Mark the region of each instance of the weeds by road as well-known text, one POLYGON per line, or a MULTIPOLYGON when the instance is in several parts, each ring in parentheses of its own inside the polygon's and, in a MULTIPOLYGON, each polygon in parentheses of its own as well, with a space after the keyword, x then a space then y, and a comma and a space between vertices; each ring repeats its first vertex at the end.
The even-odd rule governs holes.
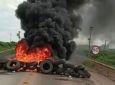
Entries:
POLYGON ((0 40, 0 52, 4 51, 8 49, 14 48, 15 46, 15 42, 1 42, 0 40))
POLYGON ((94 59, 99 62, 109 65, 113 67, 115 67, 115 50, 105 50, 107 51, 102 51, 97 55, 90 54, 90 57, 87 53, 87 55, 90 59, 94 59))

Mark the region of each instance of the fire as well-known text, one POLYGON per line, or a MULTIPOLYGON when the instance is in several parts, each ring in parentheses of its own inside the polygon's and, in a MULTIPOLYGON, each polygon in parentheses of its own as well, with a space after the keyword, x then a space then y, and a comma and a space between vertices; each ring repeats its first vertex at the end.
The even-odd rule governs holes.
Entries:
POLYGON ((51 52, 51 46, 49 45, 45 45, 41 47, 38 47, 29 49, 29 47, 26 41, 24 39, 18 42, 15 50, 16 52, 16 58, 18 61, 30 63, 28 62, 39 62, 44 60, 47 59, 51 58, 52 53, 51 52))

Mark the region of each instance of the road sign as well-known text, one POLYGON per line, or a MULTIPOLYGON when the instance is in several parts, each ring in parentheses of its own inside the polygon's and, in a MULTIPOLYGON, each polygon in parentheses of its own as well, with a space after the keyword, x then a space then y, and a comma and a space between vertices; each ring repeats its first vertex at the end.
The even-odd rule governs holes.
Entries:
POLYGON ((96 55, 97 54, 99 54, 100 50, 99 46, 93 46, 92 49, 92 53, 96 55))

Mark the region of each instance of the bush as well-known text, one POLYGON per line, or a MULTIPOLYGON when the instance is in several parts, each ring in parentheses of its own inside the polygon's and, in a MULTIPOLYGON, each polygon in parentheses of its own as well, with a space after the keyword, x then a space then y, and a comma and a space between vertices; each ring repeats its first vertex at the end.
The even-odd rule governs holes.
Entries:
POLYGON ((13 42, 1 42, 0 40, 0 52, 4 50, 5 50, 15 47, 16 43, 16 42, 11 41, 13 42))

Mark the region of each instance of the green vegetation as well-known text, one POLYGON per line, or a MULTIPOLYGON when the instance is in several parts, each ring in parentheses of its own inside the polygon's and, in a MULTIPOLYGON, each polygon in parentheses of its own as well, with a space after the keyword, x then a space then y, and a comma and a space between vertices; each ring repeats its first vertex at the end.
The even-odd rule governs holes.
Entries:
POLYGON ((105 64, 107 64, 111 66, 115 67, 115 50, 110 50, 108 51, 103 51, 98 54, 99 55, 94 56, 96 60, 105 64))
POLYGON ((15 50, 13 48, 12 50, 8 50, 7 53, 10 54, 14 54, 15 52, 15 50))
POLYGON ((14 45, 17 43, 13 42, 1 42, 0 40, 0 52, 4 51, 5 50, 10 49, 16 46, 14 45))

